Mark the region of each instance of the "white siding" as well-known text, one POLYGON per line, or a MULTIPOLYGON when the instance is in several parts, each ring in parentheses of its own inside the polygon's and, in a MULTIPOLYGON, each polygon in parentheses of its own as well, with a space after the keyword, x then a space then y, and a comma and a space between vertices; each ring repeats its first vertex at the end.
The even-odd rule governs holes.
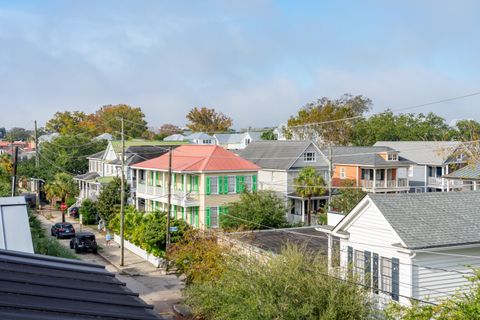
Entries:
POLYGON ((439 253, 445 253, 461 255, 474 256, 479 258, 472 258, 420 252, 415 257, 413 261, 413 297, 424 300, 437 301, 450 295, 461 289, 465 290, 465 286, 470 282, 464 277, 472 274, 472 270, 469 266, 479 268, 480 266, 480 248, 471 248, 467 249, 455 249, 443 251, 439 251, 439 253), (446 270, 456 270, 459 272, 448 271, 446 270))
POLYGON ((316 161, 314 162, 305 162, 304 159, 303 152, 300 156, 291 167, 295 167, 293 168, 309 166, 322 167, 328 168, 328 163, 323 154, 312 144, 306 149, 305 153, 306 152, 315 152, 316 156, 316 161))
POLYGON ((279 194, 279 196, 285 197, 287 193, 287 172, 285 171, 263 170, 258 171, 258 186, 259 190, 270 190, 274 191, 279 194))

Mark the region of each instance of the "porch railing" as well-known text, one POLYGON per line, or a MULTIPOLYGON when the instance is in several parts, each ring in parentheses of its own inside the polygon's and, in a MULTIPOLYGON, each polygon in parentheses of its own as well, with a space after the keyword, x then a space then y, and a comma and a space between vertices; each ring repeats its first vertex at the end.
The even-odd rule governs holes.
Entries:
POLYGON ((373 185, 376 188, 399 188, 408 187, 408 180, 405 178, 399 178, 396 180, 360 180, 360 183, 363 188, 369 189, 373 189, 373 185))

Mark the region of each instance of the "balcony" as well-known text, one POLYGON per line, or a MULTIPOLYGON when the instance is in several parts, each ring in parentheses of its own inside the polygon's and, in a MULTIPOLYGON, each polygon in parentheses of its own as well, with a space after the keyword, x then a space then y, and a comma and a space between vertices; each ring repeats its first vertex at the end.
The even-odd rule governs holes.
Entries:
MULTIPOLYGON (((167 189, 159 186, 151 186, 144 184, 138 183, 136 191, 139 196, 157 200, 158 201, 163 202, 167 202, 168 194, 167 189)), ((173 190, 172 186, 171 195, 172 204, 185 206, 186 205, 199 205, 200 198, 198 192, 187 192, 180 190, 173 190)))
POLYGON ((463 184, 462 180, 446 179, 439 177, 428 177, 427 183, 428 182, 428 187, 439 188, 447 188, 447 186, 450 188, 462 188, 463 184))
POLYGON ((409 186, 408 185, 408 179, 406 178, 399 178, 395 180, 360 180, 360 186, 368 191, 369 191, 377 189, 385 189, 396 190, 394 189, 408 190, 409 186))

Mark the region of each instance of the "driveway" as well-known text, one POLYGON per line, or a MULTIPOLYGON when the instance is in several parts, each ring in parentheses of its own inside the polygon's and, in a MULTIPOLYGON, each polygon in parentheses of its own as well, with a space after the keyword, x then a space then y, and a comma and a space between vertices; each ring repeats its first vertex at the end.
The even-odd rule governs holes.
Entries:
MULTIPOLYGON (((173 305, 182 301, 182 296, 181 291, 184 287, 183 277, 178 277, 174 274, 165 274, 164 270, 155 267, 141 258, 126 249, 124 253, 125 266, 120 268, 120 250, 118 245, 112 241, 110 246, 106 248, 104 236, 96 230, 81 225, 76 221, 67 216, 66 221, 72 223, 76 231, 90 231, 96 234, 97 242, 102 248, 98 254, 86 253, 78 254, 80 259, 86 261, 104 265, 108 271, 113 272, 120 281, 124 282, 129 289, 138 293, 144 301, 154 306, 154 310, 158 312, 164 319, 182 319, 173 314, 173 305)), ((45 210, 38 215, 50 237, 50 229, 52 225, 57 222, 61 222, 61 212, 45 210)), ((59 239, 60 243, 69 249, 69 239, 59 239)))

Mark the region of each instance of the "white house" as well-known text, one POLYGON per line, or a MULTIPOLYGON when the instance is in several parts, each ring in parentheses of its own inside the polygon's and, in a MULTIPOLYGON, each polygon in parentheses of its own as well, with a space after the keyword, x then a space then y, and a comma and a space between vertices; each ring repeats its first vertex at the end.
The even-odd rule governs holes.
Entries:
POLYGON ((242 150, 246 148, 249 144, 253 142, 262 140, 261 138, 262 132, 245 132, 243 133, 226 133, 214 134, 214 138, 216 139, 216 144, 217 144, 229 150, 242 150))
POLYGON ((0 197, 0 249, 19 251, 29 253, 34 253, 27 209, 25 197, 21 196, 15 197, 0 197))
MULTIPOLYGON (((243 150, 239 152, 240 156, 262 167, 258 174, 258 182, 259 190, 270 190, 275 192, 279 196, 284 198, 290 210, 287 216, 288 220, 292 222, 306 221, 307 203, 307 199, 302 198, 296 191, 294 180, 298 175, 301 169, 308 166, 313 166, 323 176, 326 183, 329 181, 329 167, 328 160, 322 152, 313 142, 307 141, 294 141, 290 140, 278 141, 258 141, 250 144, 243 150)), ((312 210, 318 210, 321 206, 328 199, 328 195, 323 195, 312 198, 313 202, 312 210)))
POLYGON ((215 145, 216 141, 214 137, 208 134, 201 132, 197 132, 189 135, 185 137, 185 140, 188 141, 193 144, 208 145, 215 145))
POLYGON ((180 134, 174 134, 170 135, 164 138, 163 141, 184 141, 186 139, 184 135, 180 134))
POLYGON ((383 146, 392 148, 399 151, 399 155, 416 163, 409 168, 409 183, 411 192, 447 191, 447 189, 454 188, 457 181, 451 180, 449 185, 442 176, 446 175, 464 165, 467 158, 457 151, 461 144, 460 142, 452 141, 379 141, 373 146, 383 146))
POLYGON ((393 299, 408 306, 410 298, 436 303, 441 299, 449 297, 458 290, 468 289, 469 282, 465 277, 473 274, 469 266, 480 268, 480 192, 469 192, 382 194, 368 194, 334 227, 325 226, 318 229, 329 234, 329 261, 331 268, 337 269, 345 276, 350 273, 355 274, 364 285, 369 286, 381 305, 393 299))

